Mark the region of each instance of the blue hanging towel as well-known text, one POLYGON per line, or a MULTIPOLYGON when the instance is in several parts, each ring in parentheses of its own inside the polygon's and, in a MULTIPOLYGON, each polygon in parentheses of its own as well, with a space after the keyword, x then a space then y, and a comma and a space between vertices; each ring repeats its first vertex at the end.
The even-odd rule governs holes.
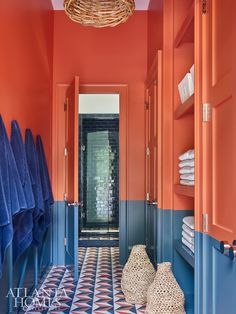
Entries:
POLYGON ((51 222, 51 206, 53 205, 54 201, 51 184, 48 170, 46 158, 42 141, 41 137, 38 134, 36 141, 36 146, 39 163, 40 174, 41 178, 43 195, 44 201, 44 207, 45 211, 44 214, 41 219, 43 220, 42 223, 43 228, 41 237, 51 222))
POLYGON ((13 223, 14 232, 13 241, 13 260, 15 261, 31 244, 33 240, 33 218, 32 214, 35 203, 31 180, 30 176, 27 162, 25 149, 25 145, 23 141, 20 129, 17 121, 12 121, 11 130, 11 144, 17 167, 19 174, 27 205, 27 209, 21 209, 19 213, 13 217, 13 223))
POLYGON ((44 214, 45 209, 43 196, 41 179, 40 174, 38 158, 35 145, 33 136, 31 130, 27 128, 25 135, 25 145, 27 161, 29 169, 31 176, 31 180, 32 186, 35 202, 35 207, 33 211, 33 243, 37 246, 39 245, 41 240, 40 236, 42 232, 41 230, 44 229, 43 221, 42 217, 44 214))
POLYGON ((0 209, 0 220, 1 224, 0 233, 0 249, 1 253, 0 268, 0 276, 2 271, 2 266, 7 248, 11 243, 13 236, 13 231, 12 218, 19 213, 20 210, 27 208, 27 206, 24 194, 19 175, 14 157, 12 150, 3 121, 0 115, 0 151, 1 149, 0 158, 0 182, 0 192, 1 204, 3 205, 0 209))

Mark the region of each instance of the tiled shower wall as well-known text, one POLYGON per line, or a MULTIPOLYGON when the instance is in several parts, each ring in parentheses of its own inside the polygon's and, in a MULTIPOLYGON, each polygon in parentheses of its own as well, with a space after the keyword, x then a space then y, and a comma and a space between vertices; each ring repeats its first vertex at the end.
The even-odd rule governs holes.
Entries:
POLYGON ((114 114, 92 115, 80 114, 80 126, 79 135, 80 133, 79 148, 80 164, 79 168, 80 178, 80 200, 83 200, 84 206, 84 212, 83 225, 87 228, 99 228, 106 227, 118 228, 119 222, 119 115, 114 114))

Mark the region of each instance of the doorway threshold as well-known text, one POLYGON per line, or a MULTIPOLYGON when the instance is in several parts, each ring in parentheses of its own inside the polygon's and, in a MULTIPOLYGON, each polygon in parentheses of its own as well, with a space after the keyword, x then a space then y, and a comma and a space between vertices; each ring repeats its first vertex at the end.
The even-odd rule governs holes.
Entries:
POLYGON ((79 240, 79 247, 119 247, 119 240, 96 240, 92 239, 94 240, 79 240))

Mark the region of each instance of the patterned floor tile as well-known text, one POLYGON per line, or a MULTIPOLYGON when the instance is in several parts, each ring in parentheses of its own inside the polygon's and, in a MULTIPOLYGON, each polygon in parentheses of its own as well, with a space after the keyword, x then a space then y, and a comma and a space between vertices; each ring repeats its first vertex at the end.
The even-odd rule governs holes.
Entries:
POLYGON ((79 268, 79 279, 76 284, 73 279, 73 272, 72 268, 60 267, 53 266, 39 289, 40 295, 37 299, 43 298, 50 289, 54 291, 50 296, 52 301, 50 306, 41 308, 30 307, 25 313, 57 314, 70 314, 128 314, 130 313, 145 314, 145 306, 139 305, 134 305, 126 303, 120 284, 122 273, 122 267, 119 263, 119 247, 89 247, 87 248, 79 248, 78 260, 79 268))

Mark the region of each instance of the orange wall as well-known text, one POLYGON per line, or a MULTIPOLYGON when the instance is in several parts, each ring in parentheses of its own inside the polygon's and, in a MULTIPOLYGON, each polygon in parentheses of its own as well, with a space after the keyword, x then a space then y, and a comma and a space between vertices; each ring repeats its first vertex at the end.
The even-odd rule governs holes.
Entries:
MULTIPOLYGON (((144 83, 146 78, 147 62, 147 12, 136 12, 126 23, 113 28, 99 29, 83 27, 76 23, 71 21, 62 11, 55 12, 54 33, 54 105, 58 96, 56 84, 61 83, 67 83, 71 82, 74 76, 79 75, 81 84, 128 84, 129 91, 128 110, 128 199, 133 200, 143 200, 145 196, 145 172, 144 174, 145 160, 144 103, 145 89, 144 83)), ((55 169, 63 169, 63 166, 59 164, 55 169)), ((60 199, 63 191, 59 191, 58 198, 60 199)))
POLYGON ((148 13, 148 68, 149 70, 155 57, 159 49, 162 49, 163 45, 163 0, 150 0, 149 8, 148 13))
POLYGON ((21 127, 23 132, 26 127, 30 127, 34 134, 41 134, 44 142, 47 156, 50 164, 51 156, 51 96, 52 68, 53 28, 53 12, 50 0, 45 0, 41 1, 35 0, 26 1, 12 0, 10 1, 0 1, 0 41, 1 45, 0 52, 0 113, 3 117, 6 127, 10 132, 10 124, 12 119, 17 119, 21 127))

